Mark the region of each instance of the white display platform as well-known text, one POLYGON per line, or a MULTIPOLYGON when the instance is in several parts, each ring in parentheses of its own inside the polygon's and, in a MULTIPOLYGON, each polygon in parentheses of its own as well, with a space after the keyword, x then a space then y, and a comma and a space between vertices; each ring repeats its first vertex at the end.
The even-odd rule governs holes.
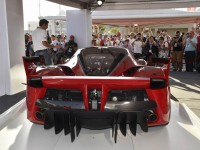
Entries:
POLYGON ((17 104, 8 111, 10 112, 6 112, 0 116, 0 149, 3 150, 84 150, 128 150, 191 150, 200 150, 200 121, 189 108, 182 104, 177 103, 172 100, 172 111, 170 123, 166 126, 158 127, 153 127, 149 128, 149 133, 144 133, 138 125, 137 137, 135 137, 130 134, 130 131, 128 131, 128 135, 125 137, 118 131, 118 139, 115 145, 114 140, 111 135, 111 130, 92 130, 82 129, 78 138, 77 137, 72 144, 69 135, 65 136, 63 132, 57 135, 54 134, 54 129, 44 130, 42 125, 34 124, 30 122, 26 119, 26 113, 25 100, 23 100, 17 104), (8 120, 5 122, 5 118, 8 120))

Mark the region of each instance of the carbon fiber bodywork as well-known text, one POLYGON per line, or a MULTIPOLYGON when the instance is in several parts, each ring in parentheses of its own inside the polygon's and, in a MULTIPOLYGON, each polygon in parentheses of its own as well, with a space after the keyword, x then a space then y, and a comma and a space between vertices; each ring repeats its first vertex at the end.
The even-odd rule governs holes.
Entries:
POLYGON ((148 127, 147 122, 149 118, 147 118, 149 112, 157 108, 155 101, 143 101, 131 102, 127 105, 128 104, 123 104, 117 105, 116 109, 106 109, 104 112, 96 111, 85 112, 84 109, 72 109, 64 107, 66 106, 70 106, 74 105, 73 101, 70 105, 70 102, 66 103, 56 103, 51 100, 39 100, 35 103, 37 107, 45 110, 44 117, 44 128, 49 129, 53 127, 55 128, 55 133, 57 134, 64 130, 65 135, 70 133, 71 137, 71 141, 73 142, 75 138, 75 134, 74 127, 75 127, 77 136, 79 135, 81 128, 85 128, 94 130, 98 130, 103 129, 112 128, 112 132, 116 143, 117 139, 117 131, 118 125, 121 132, 126 137, 126 125, 129 124, 130 131, 134 135, 136 135, 137 124, 139 124, 141 128, 144 132, 148 132, 148 127))

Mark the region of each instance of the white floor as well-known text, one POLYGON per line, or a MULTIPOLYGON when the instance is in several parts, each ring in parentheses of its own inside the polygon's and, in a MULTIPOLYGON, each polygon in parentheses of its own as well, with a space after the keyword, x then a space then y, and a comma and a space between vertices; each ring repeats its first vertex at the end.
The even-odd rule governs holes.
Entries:
POLYGON ((14 107, 7 112, 0 116, 0 149, 3 150, 84 150, 82 149, 91 150, 124 150, 167 150, 200 150, 200 120, 192 113, 190 109, 183 104, 172 102, 172 111, 171 120, 168 126, 160 127, 155 127, 149 128, 149 132, 145 133, 139 129, 136 137, 132 136, 128 130, 128 136, 124 137, 120 132, 118 132, 118 140, 115 145, 114 140, 111 135, 111 130, 101 130, 99 131, 82 129, 80 134, 78 138, 77 137, 73 143, 71 143, 70 136, 65 136, 63 132, 57 135, 54 134, 54 129, 44 130, 42 125, 33 124, 26 119, 26 115, 25 100, 23 100, 14 107))

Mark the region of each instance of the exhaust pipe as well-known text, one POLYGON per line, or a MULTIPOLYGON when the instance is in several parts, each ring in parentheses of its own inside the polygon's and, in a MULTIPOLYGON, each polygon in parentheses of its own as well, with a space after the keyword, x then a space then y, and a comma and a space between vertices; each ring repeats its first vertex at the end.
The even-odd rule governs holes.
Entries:
POLYGON ((148 121, 155 122, 157 119, 157 115, 151 111, 149 111, 146 113, 147 119, 148 121))
POLYGON ((45 119, 44 118, 44 113, 39 111, 38 110, 35 114, 36 119, 41 120, 45 119))

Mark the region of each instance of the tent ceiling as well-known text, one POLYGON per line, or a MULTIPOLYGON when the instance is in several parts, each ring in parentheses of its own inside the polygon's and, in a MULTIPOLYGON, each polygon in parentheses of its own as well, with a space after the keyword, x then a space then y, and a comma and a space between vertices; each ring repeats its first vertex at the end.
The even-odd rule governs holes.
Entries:
POLYGON ((200 0, 105 0, 105 3, 100 7, 99 8, 96 4, 97 0, 47 0, 49 1, 68 6, 83 9, 88 9, 92 10, 92 16, 94 25, 95 24, 101 24, 121 26, 129 26, 135 24, 137 24, 141 26, 153 26, 161 24, 169 24, 196 23, 200 22, 200 17, 197 13, 193 15, 193 14, 188 15, 185 13, 181 12, 177 15, 173 14, 176 12, 171 11, 165 12, 165 15, 161 15, 159 14, 164 14, 162 9, 175 8, 200 7, 200 0), (122 11, 126 14, 122 15, 116 13, 113 15, 108 13, 108 11, 118 12, 122 11), (157 10, 155 9, 160 9, 160 12, 155 13, 151 15, 151 11, 157 10), (133 11, 131 10, 138 11, 138 13, 128 13, 125 11, 133 11), (144 16, 140 15, 144 13, 144 16))
POLYGON ((186 17, 182 18, 178 17, 179 18, 175 17, 176 18, 143 18, 137 19, 139 18, 127 19, 93 19, 93 24, 100 24, 116 26, 125 26, 129 27, 130 26, 134 26, 134 24, 141 26, 155 27, 160 25, 175 24, 185 24, 194 23, 198 23, 199 19, 196 22, 197 18, 195 17, 186 17))
POLYGON ((172 8, 181 8, 192 7, 196 7, 200 6, 200 1, 198 0, 105 0, 105 2, 101 7, 97 7, 97 3, 96 5, 97 0, 47 0, 49 1, 64 5, 82 9, 88 9, 107 10, 118 10, 137 9, 153 9, 172 8))
POLYGON ((103 24, 121 26, 131 26, 135 24, 137 24, 141 26, 153 26, 167 24, 182 24, 195 23, 199 23, 200 21, 200 13, 198 9, 197 12, 188 12, 187 9, 182 10, 172 9, 158 9, 154 10, 150 9, 146 9, 144 10, 121 10, 103 11, 96 11, 92 13, 92 19, 94 24, 103 24))

